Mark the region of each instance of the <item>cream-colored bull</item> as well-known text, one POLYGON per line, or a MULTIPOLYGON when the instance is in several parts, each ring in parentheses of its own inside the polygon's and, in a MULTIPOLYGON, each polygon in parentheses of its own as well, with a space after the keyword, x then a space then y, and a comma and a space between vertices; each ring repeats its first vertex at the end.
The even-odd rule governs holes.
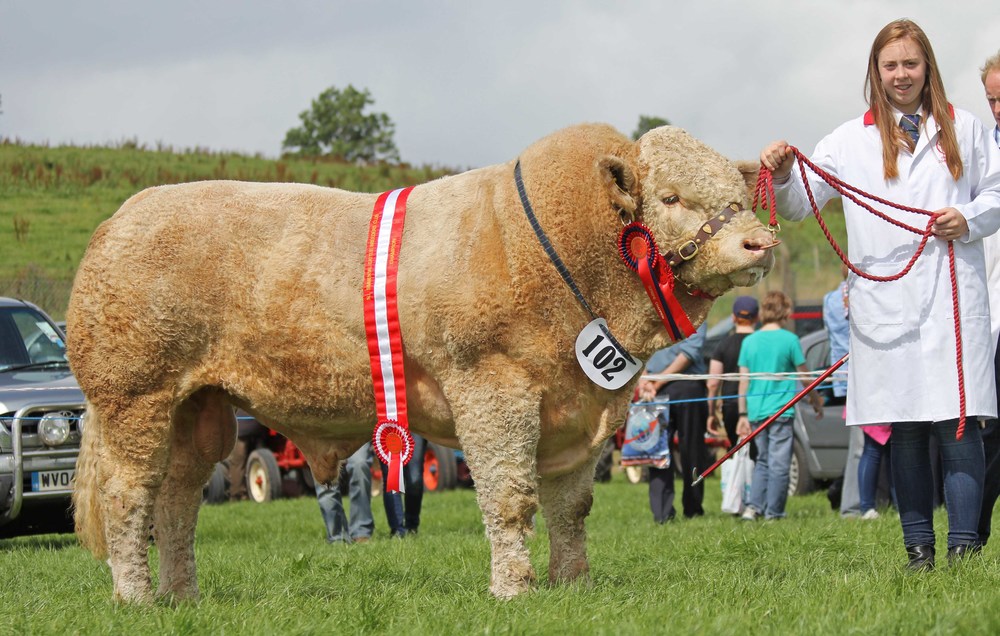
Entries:
MULTIPOLYGON (((361 294, 368 227, 376 196, 307 185, 203 182, 147 189, 131 198, 96 231, 78 271, 67 316, 69 360, 89 403, 75 495, 77 529, 82 542, 98 556, 109 555, 116 599, 143 602, 153 598, 146 545, 151 522, 159 552, 159 596, 172 600, 197 597, 193 542, 203 483, 234 443, 235 423, 230 404, 243 408, 299 445, 320 482, 335 478, 338 462, 370 438, 376 417, 361 294)), ((634 383, 610 392, 587 380, 574 357, 574 339, 590 318, 558 275, 531 228, 518 198, 512 161, 419 185, 410 195, 399 265, 398 291, 411 428, 435 442, 465 449, 492 550, 490 592, 504 599, 529 589, 535 578, 523 538, 540 503, 550 536, 549 580, 570 581, 588 573, 584 524, 592 503, 592 479, 597 451, 624 417, 634 383)), ((665 251, 692 237, 710 216, 734 202, 746 206, 746 179, 734 164, 675 127, 656 128, 634 143, 605 125, 582 125, 562 130, 532 145, 520 157, 525 188, 538 219, 592 309, 607 320, 613 335, 636 356, 645 357, 668 340, 638 278, 620 261, 616 243, 624 215, 646 223, 665 251)), ((677 270, 679 299, 697 325, 704 320, 714 295, 759 281, 772 266, 771 234, 744 210, 677 270)))

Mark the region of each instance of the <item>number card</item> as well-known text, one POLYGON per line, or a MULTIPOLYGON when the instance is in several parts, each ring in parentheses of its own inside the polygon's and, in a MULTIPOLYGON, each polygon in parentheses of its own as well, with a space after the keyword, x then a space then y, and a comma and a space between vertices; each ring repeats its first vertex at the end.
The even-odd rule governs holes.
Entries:
POLYGON ((643 367, 642 363, 622 348, 620 344, 611 337, 606 321, 602 318, 597 318, 588 324, 581 332, 576 341, 576 353, 578 362, 585 373, 595 384, 609 390, 617 390, 630 381, 643 367))

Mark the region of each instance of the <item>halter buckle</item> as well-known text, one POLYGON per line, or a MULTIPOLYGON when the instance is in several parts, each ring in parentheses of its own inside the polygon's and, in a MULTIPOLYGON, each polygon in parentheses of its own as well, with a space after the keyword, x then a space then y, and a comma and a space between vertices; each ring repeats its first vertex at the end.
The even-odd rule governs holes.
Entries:
POLYGON ((699 252, 699 246, 692 238, 680 246, 677 250, 677 255, 684 261, 688 261, 694 258, 699 252))

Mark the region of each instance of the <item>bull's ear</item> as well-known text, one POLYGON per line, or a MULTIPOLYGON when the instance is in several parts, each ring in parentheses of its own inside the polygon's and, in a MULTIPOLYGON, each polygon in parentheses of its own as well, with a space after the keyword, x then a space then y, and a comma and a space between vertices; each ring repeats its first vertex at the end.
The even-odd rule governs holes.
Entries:
POLYGON ((607 155, 598 159, 598 166, 604 186, 614 207, 619 210, 625 211, 631 216, 635 215, 637 207, 635 200, 632 194, 637 181, 635 172, 632 167, 619 157, 607 155))
POLYGON ((749 161, 743 160, 736 162, 737 168, 741 173, 745 181, 750 202, 753 200, 755 192, 760 169, 761 165, 759 161, 749 161))

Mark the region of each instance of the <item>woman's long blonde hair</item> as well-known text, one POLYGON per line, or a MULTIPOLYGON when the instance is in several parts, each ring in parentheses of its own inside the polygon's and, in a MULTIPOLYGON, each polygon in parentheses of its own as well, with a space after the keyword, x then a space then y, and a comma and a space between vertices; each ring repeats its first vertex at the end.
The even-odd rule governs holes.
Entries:
POLYGON ((871 49, 866 80, 865 97, 871 109, 882 140, 884 179, 889 180, 898 177, 897 159, 901 147, 905 147, 907 143, 906 135, 894 120, 891 103, 886 94, 880 78, 877 58, 885 46, 898 40, 909 38, 921 48, 927 70, 921 97, 921 105, 924 111, 931 113, 939 130, 939 147, 944 153, 949 171, 956 181, 963 175, 963 167, 958 147, 952 116, 932 47, 926 35, 920 27, 908 19, 900 19, 886 25, 876 36, 871 49))

